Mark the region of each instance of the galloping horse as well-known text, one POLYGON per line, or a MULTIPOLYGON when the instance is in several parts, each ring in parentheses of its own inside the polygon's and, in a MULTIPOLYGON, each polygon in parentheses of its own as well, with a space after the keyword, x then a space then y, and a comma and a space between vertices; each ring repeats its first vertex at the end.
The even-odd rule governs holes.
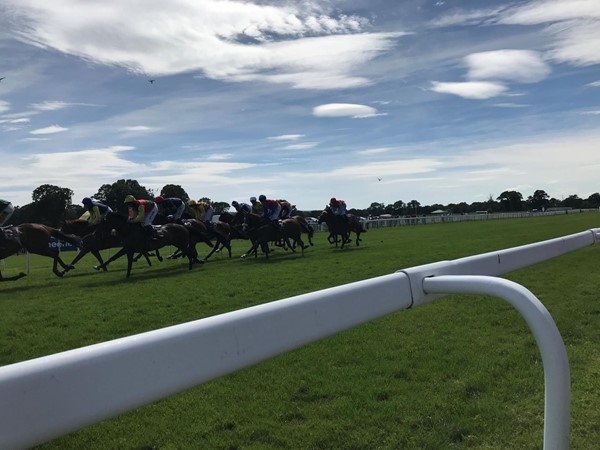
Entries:
POLYGON ((295 215, 290 218, 298 222, 302 231, 302 233, 306 233, 308 237, 308 241, 311 247, 312 246, 313 246, 312 238, 314 234, 314 230, 311 225, 310 226, 304 217, 299 215, 295 215))
POLYGON ((134 253, 141 252, 141 253, 161 248, 167 245, 173 245, 189 258, 188 268, 190 271, 197 257, 197 253, 194 245, 191 245, 190 234, 195 232, 180 224, 172 223, 162 226, 158 233, 156 240, 150 240, 145 236, 144 231, 139 224, 129 223, 126 218, 116 213, 109 213, 103 219, 98 230, 105 232, 114 229, 123 242, 123 248, 103 264, 94 267, 98 270, 105 268, 108 264, 122 256, 127 254, 128 265, 126 277, 130 276, 134 253))
MULTIPOLYGON (((98 230, 98 225, 94 225, 90 226, 86 220, 76 219, 74 220, 66 220, 61 227, 61 231, 67 233, 76 235, 82 238, 82 246, 80 251, 75 257, 71 263, 67 265, 66 271, 74 269, 74 265, 88 253, 92 253, 98 261, 100 266, 103 266, 104 262, 99 251, 117 247, 122 247, 123 243, 121 238, 109 232, 108 233, 98 230)), ((148 253, 144 252, 139 256, 144 255, 149 266, 151 265, 148 253)), ((156 255, 160 262, 162 258, 156 249, 156 255)), ((102 267, 104 271, 108 271, 106 267, 102 267)))
MULTIPOLYGON (((222 221, 218 221, 209 226, 203 222, 191 218, 187 219, 181 219, 181 223, 187 227, 195 229, 198 233, 192 233, 190 237, 194 245, 199 242, 205 242, 212 250, 202 261, 207 261, 214 253, 219 252, 225 247, 228 251, 230 259, 232 256, 231 248, 230 225, 222 221), (212 242, 213 238, 216 242, 213 246, 212 242)), ((153 222, 162 225, 169 223, 164 216, 158 215, 153 222)), ((177 251, 169 257, 176 258, 181 256, 177 251)))
POLYGON ((318 218, 319 223, 326 223, 330 233, 328 240, 331 244, 335 243, 336 247, 338 246, 338 235, 341 236, 341 248, 343 248, 346 243, 350 243, 350 233, 353 232, 356 234, 356 245, 358 246, 361 241, 360 234, 367 231, 356 216, 352 214, 347 214, 344 216, 339 216, 334 214, 328 205, 318 218))
MULTIPOLYGON (((42 224, 29 223, 18 225, 0 229, 0 260, 12 255, 24 249, 31 253, 49 257, 53 259, 53 271, 58 277, 62 277, 66 271, 66 265, 60 257, 59 249, 50 248, 49 244, 52 237, 79 247, 81 246, 81 239, 76 236, 66 234, 59 230, 42 224), (58 270, 58 263, 65 270, 62 272, 58 270)), ((22 271, 19 275, 3 279, 0 272, 0 281, 13 281, 26 275, 22 271)))
POLYGON ((302 251, 302 255, 304 255, 305 246, 301 238, 301 229, 299 223, 292 219, 286 219, 282 221, 279 229, 276 229, 274 225, 270 223, 260 216, 252 213, 248 213, 244 215, 244 222, 245 230, 253 244, 249 251, 242 255, 242 258, 256 252, 257 248, 260 246, 267 259, 270 251, 268 243, 284 241, 294 253, 296 244, 300 245, 302 251), (289 242, 291 238, 293 245, 289 242))

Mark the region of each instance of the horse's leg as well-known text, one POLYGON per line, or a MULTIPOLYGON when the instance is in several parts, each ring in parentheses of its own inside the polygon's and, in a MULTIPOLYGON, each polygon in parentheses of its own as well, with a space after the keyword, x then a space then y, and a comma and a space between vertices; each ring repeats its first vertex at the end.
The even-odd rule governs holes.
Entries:
POLYGON ((11 281, 15 281, 26 276, 27 275, 23 272, 21 272, 17 275, 9 277, 3 277, 0 271, 0 282, 11 281))
POLYGON ((158 247, 155 251, 155 254, 157 258, 160 261, 158 262, 162 262, 163 261, 163 257, 160 255, 158 247))
POLYGON ((257 249, 259 244, 257 240, 256 242, 253 242, 252 245, 248 251, 242 255, 241 254, 241 258, 245 258, 250 255, 254 252, 256 256, 257 252, 257 249))
MULTIPOLYGON (((65 272, 75 269, 75 264, 81 259, 88 253, 91 251, 86 249, 85 250, 81 250, 72 261, 71 263, 66 266, 65 272)), ((100 263, 102 263, 101 259, 100 261, 99 259, 100 263)))
POLYGON ((95 266, 94 267, 95 270, 106 270, 106 267, 112 262, 127 253, 127 250, 124 248, 122 248, 105 262, 99 265, 95 266))
MULTIPOLYGON (((93 249, 95 250, 90 250, 90 251, 100 264, 102 267, 103 263, 103 259, 99 250, 97 249, 93 249)), ((106 273, 107 269, 106 267, 105 267, 102 268, 106 273)), ((71 263, 74 264, 74 263, 75 262, 71 263)))
POLYGON ((130 276, 134 258, 134 254, 133 250, 129 250, 131 251, 127 251, 127 256, 128 262, 127 269, 126 278, 129 278, 130 276))

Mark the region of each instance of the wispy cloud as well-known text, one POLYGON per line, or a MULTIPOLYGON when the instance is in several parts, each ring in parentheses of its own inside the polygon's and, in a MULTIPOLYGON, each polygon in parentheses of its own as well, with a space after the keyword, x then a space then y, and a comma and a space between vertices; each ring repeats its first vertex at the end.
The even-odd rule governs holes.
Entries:
POLYGON ((212 154, 208 155, 206 159, 211 161, 220 160, 228 160, 233 158, 234 154, 230 153, 214 153, 216 154, 212 154))
POLYGON ((30 131, 30 134, 39 135, 60 133, 68 130, 68 128, 65 128, 58 125, 55 125, 51 126, 30 131))
POLYGON ((140 125, 136 126, 126 126, 121 128, 121 131, 136 132, 144 132, 153 131, 157 129, 156 127, 152 127, 140 125))
POLYGON ((380 154, 388 152, 392 149, 390 148, 374 148, 370 149, 360 150, 355 152, 356 154, 365 155, 369 155, 380 154))
POLYGON ((294 141, 304 137, 306 135, 300 134, 284 134, 286 135, 282 135, 270 137, 268 139, 281 141, 285 141, 289 140, 294 141))
POLYGON ((293 144, 285 146, 284 149, 289 150, 299 150, 310 149, 315 147, 319 144, 316 142, 309 142, 305 143, 293 144))
POLYGON ((176 7, 167 2, 153 2, 151 7, 139 8, 137 3, 107 0, 95 5, 66 0, 59 0, 51 4, 34 0, 8 0, 16 21, 21 19, 19 38, 38 46, 50 48, 102 64, 123 66, 135 72, 158 76, 197 71, 209 78, 234 81, 260 80, 270 83, 285 83, 302 89, 331 89, 363 86, 371 81, 356 74, 358 68, 393 47, 397 38, 408 33, 396 32, 368 33, 364 31, 370 23, 368 18, 352 15, 334 15, 324 7, 311 2, 295 4, 288 2, 276 5, 257 4, 236 0, 223 1, 211 0, 197 1, 179 0, 176 7), (137 17, 135 22, 128 21, 128 17, 137 17))
POLYGON ((100 106, 92 104, 84 103, 78 103, 59 101, 43 101, 45 102, 33 104, 30 106, 36 110, 43 111, 50 111, 59 110, 74 106, 100 106))
POLYGON ((0 114, 8 111, 12 108, 10 108, 10 103, 6 101, 0 100, 0 114))
POLYGON ((586 86, 595 87, 600 87, 600 80, 586 84, 586 86))
POLYGON ((514 103, 506 102, 508 103, 496 103, 491 106, 505 108, 522 108, 530 106, 531 105, 514 103))
POLYGON ((17 124, 22 123, 26 123, 30 122, 30 119, 28 118, 19 118, 15 119, 0 119, 0 124, 4 123, 17 124))
POLYGON ((378 113, 377 109, 366 105, 339 103, 333 103, 331 104, 324 104, 313 108, 313 115, 317 117, 340 117, 363 118, 373 117, 385 114, 378 113))

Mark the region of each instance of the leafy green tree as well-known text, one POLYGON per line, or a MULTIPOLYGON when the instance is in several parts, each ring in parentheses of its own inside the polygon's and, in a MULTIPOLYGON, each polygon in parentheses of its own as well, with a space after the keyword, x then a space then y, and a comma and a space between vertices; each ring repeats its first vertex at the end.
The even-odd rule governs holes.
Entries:
POLYGON ((404 211, 406 207, 406 204, 401 200, 397 200, 399 201, 394 202, 392 206, 394 216, 395 215, 396 215, 400 216, 404 214, 404 211))
POLYGON ((111 184, 106 184, 102 185, 94 196, 95 199, 109 206, 115 211, 125 214, 127 209, 123 202, 127 195, 132 195, 137 199, 153 199, 153 192, 140 185, 137 180, 126 179, 121 179, 111 184))
POLYGON ((565 199, 563 201, 563 206, 564 206, 576 209, 584 207, 583 206, 583 199, 581 199, 578 195, 574 194, 569 196, 565 199))
POLYGON ((368 214, 371 216, 378 216, 384 213, 385 208, 385 204, 376 202, 373 202, 367 209, 368 214))
POLYGON ((599 208, 600 206, 600 193, 594 193, 589 196, 586 200, 590 207, 593 208, 599 208))
POLYGON ((536 209, 540 210, 548 207, 550 198, 548 194, 543 190, 536 190, 533 195, 528 197, 527 202, 532 209, 536 209))
POLYGON ((419 213, 419 209, 420 203, 416 200, 412 200, 407 204, 408 214, 413 215, 418 215, 419 213))
POLYGON ((186 191, 179 185, 167 184, 161 190, 159 194, 166 198, 179 198, 185 202, 187 202, 190 198, 186 191))
POLYGON ((53 185, 45 184, 36 188, 32 194, 32 199, 35 206, 35 221, 44 224, 55 227, 59 227, 65 219, 65 213, 67 206, 71 204, 73 193, 72 189, 58 187, 53 185))
POLYGON ((212 202, 213 209, 215 214, 221 214, 229 210, 231 205, 229 203, 225 202, 212 202))
POLYGON ((503 191, 497 199, 499 201, 503 211, 510 212, 523 210, 523 197, 521 193, 516 191, 503 191))

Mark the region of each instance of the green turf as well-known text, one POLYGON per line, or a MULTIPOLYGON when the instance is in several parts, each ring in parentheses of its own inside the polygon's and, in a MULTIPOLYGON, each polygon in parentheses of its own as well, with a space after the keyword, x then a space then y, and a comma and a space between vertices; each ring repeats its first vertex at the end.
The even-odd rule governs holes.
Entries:
MULTIPOLYGON (((543 371, 537 346, 520 315, 502 300, 477 296, 450 296, 409 311, 396 313, 107 421, 46 444, 40 448, 147 449, 221 448, 226 449, 435 449, 458 448, 499 449, 540 449, 542 444, 544 396, 543 371)), ((320 289, 391 273, 398 269, 497 250, 600 227, 599 213, 369 230, 360 246, 341 250, 328 246, 323 233, 316 235, 315 245, 302 257, 277 250, 270 261, 239 258, 248 244, 234 241, 234 259, 221 255, 189 273, 183 261, 154 262, 150 269, 141 260, 134 267, 131 279, 125 280, 125 262, 117 262, 107 274, 94 272, 92 259, 85 258, 74 271, 59 279, 50 272, 51 260, 33 256, 31 273, 25 279, 0 285, 0 365, 10 363, 209 316, 320 289)), ((506 276, 526 286, 545 304, 556 321, 567 346, 572 378, 571 448, 595 449, 600 439, 600 301, 598 297, 600 246, 589 247, 506 276)), ((15 274, 25 268, 25 256, 8 258, 5 275, 15 274)), ((203 255, 209 248, 197 247, 203 255)))

